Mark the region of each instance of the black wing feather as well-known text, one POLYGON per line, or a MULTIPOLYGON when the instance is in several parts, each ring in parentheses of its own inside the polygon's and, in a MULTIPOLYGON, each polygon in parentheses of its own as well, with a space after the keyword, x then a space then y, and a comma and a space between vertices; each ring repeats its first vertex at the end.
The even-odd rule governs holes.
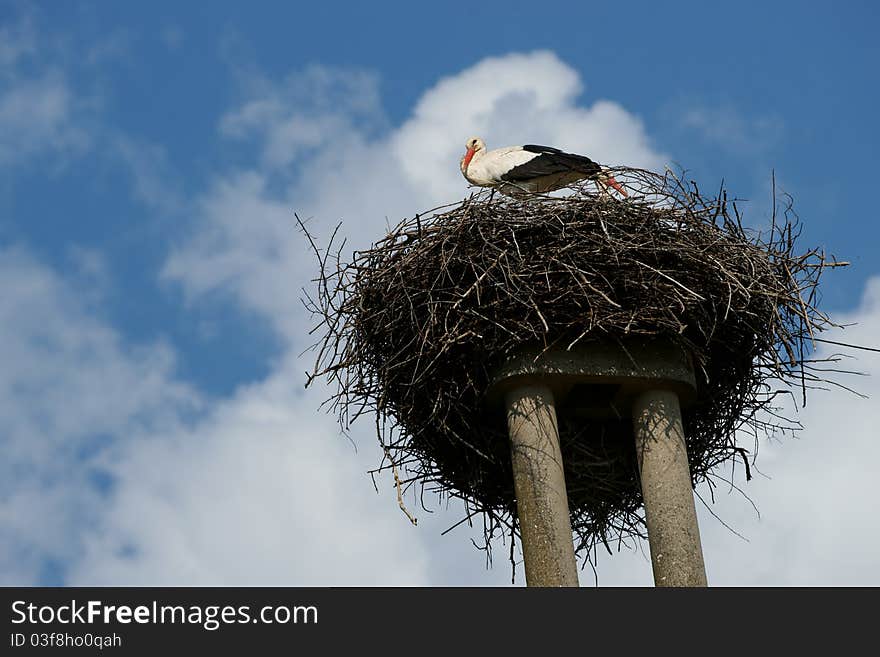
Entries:
POLYGON ((528 162, 513 168, 500 178, 508 182, 522 182, 545 176, 553 175, 570 172, 576 172, 591 176, 601 172, 601 167, 589 158, 584 156, 566 153, 556 148, 534 145, 524 145, 523 150, 540 154, 528 162))
POLYGON ((531 144, 522 145, 522 149, 528 152, 539 153, 537 154, 547 153, 564 154, 564 152, 559 149, 551 147, 531 144))

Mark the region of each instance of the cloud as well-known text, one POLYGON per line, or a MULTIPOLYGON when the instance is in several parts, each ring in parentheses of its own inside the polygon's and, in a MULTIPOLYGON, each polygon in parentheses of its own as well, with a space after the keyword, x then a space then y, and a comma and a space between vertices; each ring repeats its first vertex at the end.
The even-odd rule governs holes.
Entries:
POLYGON ((61 170, 74 158, 95 157, 88 165, 96 170, 121 165, 130 176, 135 198, 152 209, 165 214, 181 214, 186 209, 177 184, 179 173, 172 168, 166 146, 121 131, 107 122, 105 96, 109 93, 102 78, 108 67, 130 59, 137 38, 126 30, 116 29, 86 43, 73 43, 68 36, 50 32, 40 33, 30 15, 25 14, 0 30, 0 167, 38 163, 40 175, 47 169, 54 173, 61 170))
MULTIPOLYGON (((839 388, 812 391, 798 417, 806 428, 797 440, 783 440, 762 445, 758 455, 758 466, 767 477, 758 477, 744 487, 760 508, 761 517, 758 521, 744 503, 730 500, 718 512, 741 520, 739 526, 752 541, 746 545, 713 527, 707 552, 712 558, 718 584, 825 585, 880 585, 880 566, 876 557, 880 549, 880 523, 876 523, 873 495, 876 464, 880 458, 877 428, 880 418, 880 354, 847 350, 821 344, 817 357, 846 352, 857 359, 846 359, 836 367, 865 372, 867 377, 833 377, 869 397, 865 400, 839 388)), ((880 278, 868 279, 861 306, 851 314, 834 317, 838 323, 854 325, 829 335, 828 339, 875 347, 880 346, 880 278)))
POLYGON ((169 347, 161 344, 127 346, 116 332, 92 316, 92 309, 83 304, 81 292, 18 247, 0 249, 0 277, 4 282, 4 293, 0 297, 0 444, 4 455, 0 471, 0 580, 4 583, 38 583, 47 564, 64 563, 77 558, 83 537, 100 515, 105 494, 115 483, 111 465, 121 446, 145 434, 163 429, 177 422, 180 413, 198 406, 200 397, 188 387, 173 380, 174 359, 169 347))
POLYGON ((426 554, 417 537, 382 504, 350 444, 340 437, 331 418, 313 413, 319 400, 303 396, 301 381, 286 366, 262 384, 242 388, 229 400, 208 400, 175 378, 173 352, 163 344, 130 346, 80 301, 83 294, 21 248, 0 250, 0 275, 10 287, 0 300, 0 442, 4 456, 0 469, 0 582, 7 585, 63 581, 70 584, 364 583, 426 583, 426 554))
POLYGON ((64 76, 55 70, 34 79, 15 79, 0 86, 0 156, 0 165, 18 162, 47 151, 54 151, 58 153, 81 152, 89 145, 88 134, 72 120, 76 102, 64 76))
POLYGON ((378 498, 350 444, 340 439, 330 418, 315 415, 316 395, 303 396, 300 381, 286 368, 268 380, 239 391, 233 398, 217 404, 209 415, 189 431, 161 436, 136 444, 114 471, 120 486, 71 579, 73 583, 107 585, 221 585, 363 585, 427 583, 427 555, 407 526, 386 509, 385 500, 378 498))
POLYGON ((779 143, 784 129, 784 123, 780 117, 771 115, 752 117, 745 117, 732 106, 704 107, 690 107, 679 114, 680 124, 685 131, 696 134, 708 142, 722 147, 735 154, 752 156, 758 153, 766 152, 779 143))
POLYGON ((15 23, 0 28, 0 166, 23 162, 36 155, 49 152, 57 157, 82 152, 89 146, 90 140, 88 134, 76 119, 83 103, 72 91, 66 75, 62 68, 47 63, 43 57, 49 46, 40 40, 29 18, 21 18, 15 23))
POLYGON ((175 182, 175 177, 165 147, 129 137, 123 134, 113 134, 109 133, 105 135, 106 152, 109 157, 114 158, 122 164, 131 177, 132 193, 137 200, 162 213, 182 213, 185 209, 186 205, 175 182))
POLYGON ((172 253, 161 274, 166 281, 182 281, 190 301, 207 294, 226 295, 249 311, 256 311, 273 326, 281 337, 297 335, 302 327, 302 311, 298 298, 299 283, 307 261, 302 238, 296 231, 291 207, 268 192, 266 177, 260 173, 245 171, 218 178, 197 205, 200 219, 192 239, 172 253))
POLYGON ((18 21, 0 29, 0 166, 37 162, 52 171, 61 170, 72 158, 94 155, 123 164, 130 170, 136 193, 142 201, 167 211, 173 203, 162 196, 170 189, 165 152, 162 148, 120 133, 108 125, 101 113, 103 96, 102 85, 94 85, 95 72, 130 56, 132 36, 124 30, 114 30, 87 44, 72 44, 67 37, 39 33, 30 15, 23 15, 18 21))
POLYGON ((0 76, 4 77, 10 74, 20 59, 34 53, 37 47, 37 41, 32 23, 28 18, 22 18, 16 22, 0 26, 0 76))
POLYGON ((263 142, 262 164, 267 170, 286 167, 310 151, 342 142, 346 133, 354 132, 367 133, 381 123, 382 115, 376 76, 368 72, 336 70, 314 65, 295 75, 289 76, 278 86, 258 76, 251 77, 248 83, 250 98, 240 107, 222 117, 219 130, 225 136, 239 139, 257 137, 263 142))

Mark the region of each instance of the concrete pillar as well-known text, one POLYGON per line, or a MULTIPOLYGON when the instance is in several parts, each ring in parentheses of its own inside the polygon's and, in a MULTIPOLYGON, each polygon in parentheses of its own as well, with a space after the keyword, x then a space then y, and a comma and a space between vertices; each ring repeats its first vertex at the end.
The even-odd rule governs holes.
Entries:
POLYGON ((678 396, 670 390, 653 390, 639 394, 634 400, 632 409, 638 461, 641 475, 641 485, 645 506, 649 543, 656 586, 706 586, 707 582, 694 501, 678 396))
POLYGON ((535 383, 519 385, 507 392, 505 397, 516 495, 527 585, 542 587, 579 586, 559 439, 557 420, 552 392, 546 385, 535 383))

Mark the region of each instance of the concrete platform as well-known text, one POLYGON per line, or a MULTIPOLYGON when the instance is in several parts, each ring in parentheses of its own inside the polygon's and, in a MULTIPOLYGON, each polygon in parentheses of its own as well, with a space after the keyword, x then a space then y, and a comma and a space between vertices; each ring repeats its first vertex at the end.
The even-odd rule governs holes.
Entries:
POLYGON ((556 415, 565 413, 576 416, 632 418, 656 586, 706 586, 706 580, 680 409, 696 398, 696 382, 691 358, 685 351, 668 342, 630 338, 624 342, 592 342, 569 351, 561 350, 526 349, 505 359, 493 372, 486 401, 490 409, 504 407, 507 416, 527 582, 529 586, 577 586, 577 577, 556 415))
POLYGON ((486 402, 491 406, 502 406, 506 393, 524 383, 540 383, 549 387, 553 392, 557 411, 600 417, 628 417, 632 400, 646 390, 659 389, 675 392, 684 408, 696 398, 696 384, 691 356, 668 342, 640 339, 630 339, 621 343, 613 341, 588 343, 569 351, 556 349, 547 351, 540 348, 525 349, 504 359, 492 373, 486 402))

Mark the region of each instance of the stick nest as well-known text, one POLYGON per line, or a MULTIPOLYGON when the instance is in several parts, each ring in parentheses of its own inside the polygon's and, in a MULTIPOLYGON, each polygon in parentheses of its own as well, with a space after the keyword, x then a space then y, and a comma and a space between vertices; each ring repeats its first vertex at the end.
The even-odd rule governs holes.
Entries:
MULTIPOLYGON (((314 246, 321 272, 305 301, 318 319, 317 361, 309 379, 324 377, 337 387, 328 403, 345 429, 363 413, 373 413, 385 457, 378 469, 392 468, 399 493, 410 485, 465 501, 466 519, 482 515, 487 550, 496 535, 516 535, 518 522, 504 412, 488 412, 484 403, 492 368, 507 355, 529 345, 568 349, 590 340, 621 340, 629 336, 662 337, 687 350, 693 356, 698 386, 698 401, 682 410, 693 485, 720 477, 714 472, 722 462, 742 463, 749 478, 748 451, 736 442, 737 431, 746 428, 756 436, 799 427, 796 422, 774 415, 772 401, 781 390, 806 389, 822 379, 809 355, 815 334, 834 325, 815 306, 820 275, 826 267, 841 265, 817 250, 796 252, 799 223, 789 201, 763 234, 744 228, 736 202, 722 189, 707 197, 682 177, 618 168, 612 172, 631 192, 629 199, 616 199, 586 183, 558 196, 505 197, 485 190, 457 204, 404 220, 379 241, 345 261, 335 233, 326 250, 314 246)), ((588 557, 593 547, 645 535, 644 519, 631 422, 627 412, 620 419, 559 418, 561 445, 577 550, 588 557)))

